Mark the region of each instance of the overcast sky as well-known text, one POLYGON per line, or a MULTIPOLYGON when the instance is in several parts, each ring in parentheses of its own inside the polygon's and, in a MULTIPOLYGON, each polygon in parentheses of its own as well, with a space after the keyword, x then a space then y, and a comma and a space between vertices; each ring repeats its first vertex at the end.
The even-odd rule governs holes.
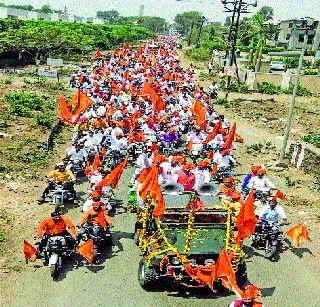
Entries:
MULTIPOLYGON (((56 9, 62 9, 67 6, 69 13, 87 17, 95 16, 96 11, 103 10, 109 10, 114 9, 119 11, 123 16, 129 16, 138 15, 140 5, 144 5, 144 15, 164 17, 169 20, 173 20, 174 16, 179 13, 186 11, 195 10, 202 12, 209 20, 220 21, 224 21, 226 17, 220 0, 182 0, 178 1, 174 0, 0 0, 7 4, 30 4, 37 8, 47 4, 56 9)), ((258 0, 258 8, 253 9, 254 12, 264 5, 273 6, 275 13, 275 19, 279 20, 306 16, 320 19, 320 0, 258 0)))

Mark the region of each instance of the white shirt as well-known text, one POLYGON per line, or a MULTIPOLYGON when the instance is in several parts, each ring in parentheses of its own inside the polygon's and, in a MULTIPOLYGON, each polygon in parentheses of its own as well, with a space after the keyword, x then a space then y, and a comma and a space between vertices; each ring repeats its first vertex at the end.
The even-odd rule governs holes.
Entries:
POLYGON ((211 179, 211 175, 208 169, 201 170, 197 168, 192 171, 194 173, 195 177, 195 182, 194 189, 197 189, 202 185, 206 183, 209 183, 211 179))
POLYGON ((269 204, 264 206, 263 206, 260 212, 259 217, 264 220, 276 223, 277 225, 278 221, 278 219, 279 215, 282 219, 286 219, 286 215, 282 206, 276 205, 274 209, 271 209, 269 204))
POLYGON ((87 156, 87 154, 85 150, 81 148, 78 152, 76 151, 75 147, 70 147, 72 148, 67 149, 67 154, 69 157, 71 161, 79 160, 82 161, 86 160, 87 156))
POLYGON ((227 168, 231 166, 231 162, 235 163, 235 160, 229 155, 222 156, 219 152, 216 152, 214 158, 213 157, 213 162, 216 163, 218 168, 227 168))
POLYGON ((276 187, 268 178, 264 176, 261 178, 258 177, 260 176, 255 176, 251 178, 247 186, 248 188, 252 188, 252 187, 257 190, 265 192, 269 191, 271 189, 276 189, 276 187))

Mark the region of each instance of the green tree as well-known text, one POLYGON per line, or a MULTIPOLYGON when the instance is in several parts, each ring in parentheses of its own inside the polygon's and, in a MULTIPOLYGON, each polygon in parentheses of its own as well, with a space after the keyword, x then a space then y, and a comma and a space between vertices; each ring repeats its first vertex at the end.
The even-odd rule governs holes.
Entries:
POLYGON ((39 12, 45 13, 49 14, 53 12, 50 6, 51 5, 43 5, 39 10, 39 12))
POLYGON ((98 18, 110 23, 115 22, 119 19, 120 15, 118 11, 114 10, 109 10, 111 11, 98 11, 96 15, 97 15, 98 18))
POLYGON ((168 24, 166 20, 164 18, 151 16, 145 16, 141 17, 130 17, 125 21, 127 22, 143 26, 151 31, 155 33, 161 33, 165 32, 168 28, 168 24))
POLYGON ((187 34, 191 27, 191 24, 194 22, 195 25, 198 25, 201 21, 203 17, 203 16, 200 12, 194 11, 188 11, 190 12, 185 12, 181 14, 176 15, 175 19, 174 19, 176 24, 177 30, 179 30, 183 35, 187 34))
POLYGON ((265 21, 272 20, 274 15, 274 9, 271 7, 267 6, 263 6, 259 11, 258 13, 262 15, 264 20, 265 21))
POLYGON ((225 24, 224 25, 228 27, 230 27, 231 23, 231 17, 229 16, 227 16, 225 22, 225 24))

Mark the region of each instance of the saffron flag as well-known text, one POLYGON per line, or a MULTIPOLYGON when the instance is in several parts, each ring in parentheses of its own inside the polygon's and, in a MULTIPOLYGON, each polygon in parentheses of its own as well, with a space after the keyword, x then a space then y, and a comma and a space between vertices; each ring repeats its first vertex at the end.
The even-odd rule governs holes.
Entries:
POLYGON ((284 200, 286 200, 286 198, 284 194, 279 190, 277 190, 277 191, 273 197, 273 200, 279 199, 284 200))
POLYGON ((71 101, 76 100, 77 102, 76 106, 73 112, 72 113, 73 116, 76 116, 82 113, 94 104, 94 102, 84 93, 80 91, 78 91, 76 95, 71 99, 71 101))
POLYGON ((238 231, 236 239, 237 244, 240 244, 241 241, 253 234, 255 230, 256 218, 254 212, 255 207, 254 206, 254 191, 255 190, 251 189, 250 193, 246 200, 242 205, 238 216, 236 222, 235 226, 238 228, 238 231))
POLYGON ((123 161, 116 166, 103 180, 98 183, 97 188, 105 186, 111 186, 112 188, 116 188, 123 172, 128 163, 128 156, 127 156, 124 161, 123 161))
POLYGON ((98 168, 102 166, 102 161, 101 163, 99 152, 97 152, 94 159, 92 167, 93 171, 97 170, 98 168))
POLYGON ((76 251, 80 254, 92 264, 94 260, 94 243, 92 239, 91 239, 86 242, 83 243, 76 248, 76 251))
POLYGON ((65 122, 69 122, 70 123, 72 118, 72 114, 69 108, 68 107, 66 100, 64 96, 60 96, 58 101, 59 103, 59 116, 61 120, 65 122))
POLYGON ((217 122, 212 131, 208 136, 204 142, 206 144, 213 140, 218 133, 222 126, 222 124, 221 120, 217 122))
POLYGON ((225 147, 230 149, 232 146, 233 140, 234 142, 236 127, 236 123, 234 123, 230 130, 229 134, 227 135, 226 140, 224 146, 225 147))
POLYGON ((35 261, 36 257, 38 253, 37 248, 33 246, 33 245, 29 243, 25 240, 24 241, 23 246, 23 250, 26 262, 27 264, 29 260, 34 261, 35 261))
POLYGON ((311 242, 312 242, 310 238, 309 233, 307 229, 304 225, 300 224, 299 224, 297 225, 286 232, 284 233, 289 237, 289 239, 290 237, 297 247, 300 247, 300 239, 303 238, 311 242))

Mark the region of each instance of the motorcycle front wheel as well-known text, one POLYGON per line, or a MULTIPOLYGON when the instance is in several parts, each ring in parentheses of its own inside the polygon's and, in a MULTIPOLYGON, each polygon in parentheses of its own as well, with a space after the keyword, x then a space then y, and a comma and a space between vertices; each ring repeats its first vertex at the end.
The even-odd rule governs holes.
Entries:
POLYGON ((277 247, 276 245, 272 244, 273 243, 267 240, 266 244, 265 253, 265 257, 269 259, 272 259, 274 257, 276 253, 277 247))

